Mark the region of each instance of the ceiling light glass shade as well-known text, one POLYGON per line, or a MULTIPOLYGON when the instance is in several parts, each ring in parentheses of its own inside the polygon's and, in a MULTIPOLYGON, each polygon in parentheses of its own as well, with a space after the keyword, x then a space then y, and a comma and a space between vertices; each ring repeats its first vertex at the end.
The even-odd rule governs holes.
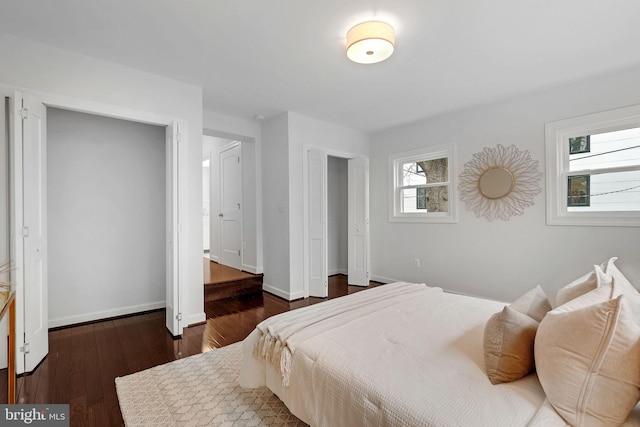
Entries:
POLYGON ((357 63, 368 64, 376 63, 384 60, 391 56, 394 50, 395 40, 395 33, 393 27, 385 22, 377 21, 368 21, 359 24, 351 28, 347 34, 347 55, 349 59, 357 63))

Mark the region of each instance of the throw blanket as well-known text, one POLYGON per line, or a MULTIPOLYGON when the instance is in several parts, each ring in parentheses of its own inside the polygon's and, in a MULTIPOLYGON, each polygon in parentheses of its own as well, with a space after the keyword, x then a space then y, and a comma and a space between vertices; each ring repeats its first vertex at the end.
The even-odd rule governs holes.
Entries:
POLYGON ((260 334, 253 351, 254 356, 271 364, 282 377, 283 385, 288 387, 291 368, 291 359, 297 348, 307 340, 327 331, 384 308, 400 304, 421 294, 442 292, 442 288, 434 288, 428 287, 424 284, 413 284, 401 282, 397 282, 359 292, 346 296, 271 317, 258 324, 256 328, 260 334))

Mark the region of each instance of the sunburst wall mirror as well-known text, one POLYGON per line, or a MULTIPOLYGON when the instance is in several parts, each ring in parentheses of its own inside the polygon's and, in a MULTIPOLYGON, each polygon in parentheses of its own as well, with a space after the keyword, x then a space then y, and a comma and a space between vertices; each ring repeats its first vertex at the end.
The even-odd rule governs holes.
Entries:
POLYGON ((521 151, 514 145, 507 147, 498 144, 495 148, 484 148, 482 152, 474 153, 472 160, 464 164, 464 170, 459 177, 459 191, 466 208, 475 213, 476 217, 484 217, 490 221, 497 219, 508 220, 511 216, 523 214, 526 207, 533 205, 535 196, 542 190, 539 184, 542 174, 538 170, 538 161, 532 159, 528 151, 521 151))

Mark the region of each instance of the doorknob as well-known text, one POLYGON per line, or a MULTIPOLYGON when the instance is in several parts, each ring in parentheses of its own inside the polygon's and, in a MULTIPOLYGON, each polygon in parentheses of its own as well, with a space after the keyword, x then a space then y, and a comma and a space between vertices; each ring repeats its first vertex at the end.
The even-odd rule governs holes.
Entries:
POLYGON ((221 213, 218 214, 219 217, 223 217, 223 214, 221 213))

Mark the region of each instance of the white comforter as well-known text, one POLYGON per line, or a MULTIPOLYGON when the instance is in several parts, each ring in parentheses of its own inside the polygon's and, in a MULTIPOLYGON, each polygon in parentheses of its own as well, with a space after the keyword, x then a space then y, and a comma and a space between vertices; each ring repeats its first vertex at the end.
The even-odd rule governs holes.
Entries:
MULTIPOLYGON (((244 342, 244 360, 239 383, 244 387, 268 386, 289 408, 293 414, 312 426, 350 427, 359 426, 525 426, 536 423, 536 414, 546 398, 535 374, 510 384, 492 385, 485 375, 482 344, 484 324, 491 315, 504 307, 505 303, 445 293, 440 289, 422 285, 398 283, 382 286, 273 317, 257 327, 244 342)), ((557 425, 564 425, 560 417, 557 425)))

